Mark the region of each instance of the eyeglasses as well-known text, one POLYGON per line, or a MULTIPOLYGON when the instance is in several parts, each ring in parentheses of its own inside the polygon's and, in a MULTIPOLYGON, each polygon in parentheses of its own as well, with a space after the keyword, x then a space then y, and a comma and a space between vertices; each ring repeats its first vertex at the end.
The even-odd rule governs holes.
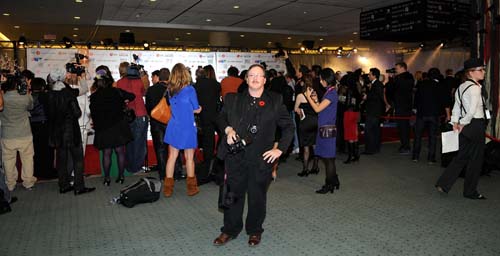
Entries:
POLYGON ((259 74, 248 74, 248 76, 247 74, 248 78, 261 78, 265 77, 265 75, 259 74))

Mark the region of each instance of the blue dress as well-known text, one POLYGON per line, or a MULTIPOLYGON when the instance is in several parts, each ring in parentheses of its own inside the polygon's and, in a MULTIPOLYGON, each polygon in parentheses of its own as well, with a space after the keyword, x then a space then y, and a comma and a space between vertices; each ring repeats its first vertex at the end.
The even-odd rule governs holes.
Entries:
POLYGON ((318 129, 316 137, 316 143, 315 154, 323 158, 332 158, 336 157, 336 137, 330 138, 321 138, 319 134, 319 128, 323 125, 335 125, 336 123, 337 110, 338 96, 336 90, 331 86, 324 95, 322 100, 327 99, 330 101, 330 104, 318 114, 318 129))
POLYGON ((177 94, 170 98, 170 106, 172 115, 165 132, 164 142, 178 149, 191 149, 197 147, 197 131, 193 111, 199 108, 199 105, 195 89, 190 84, 179 91, 177 94))

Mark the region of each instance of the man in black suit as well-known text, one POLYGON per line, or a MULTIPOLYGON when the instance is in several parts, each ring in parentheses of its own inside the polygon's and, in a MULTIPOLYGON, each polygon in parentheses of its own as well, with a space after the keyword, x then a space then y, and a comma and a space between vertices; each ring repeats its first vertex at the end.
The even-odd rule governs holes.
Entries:
MULTIPOLYGON (((407 64, 403 62, 395 64, 396 77, 395 75, 394 82, 395 89, 394 93, 394 97, 395 117, 408 117, 412 115, 412 107, 413 89, 415 84, 413 76, 407 70, 407 64)), ((396 121, 398 129, 401 145, 399 149, 399 153, 407 155, 410 154, 410 124, 409 119, 400 119, 396 121)))
POLYGON ((368 89, 367 94, 364 95, 363 99, 365 102, 366 115, 365 128, 365 150, 362 154, 374 154, 380 152, 381 142, 380 119, 384 111, 384 107, 383 84, 379 80, 380 74, 380 70, 376 68, 371 68, 368 77, 370 81, 368 85, 368 89))
POLYGON ((248 90, 238 94, 227 94, 224 100, 225 105, 217 120, 218 127, 225 134, 218 149, 218 157, 225 160, 227 176, 226 182, 230 191, 234 193, 236 200, 224 210, 224 225, 221 229, 222 233, 213 241, 214 245, 223 245, 237 236, 243 228, 242 218, 245 200, 245 194, 248 194, 248 212, 245 225, 246 232, 249 236, 248 244, 253 247, 259 244, 263 230, 262 226, 266 213, 267 188, 271 180, 272 165, 287 149, 293 138, 294 128, 291 118, 283 103, 280 95, 263 89, 266 82, 265 69, 260 65, 252 65, 248 70, 246 81, 249 86, 248 90), (277 148, 273 148, 275 137, 275 131, 279 127, 282 133, 277 148))

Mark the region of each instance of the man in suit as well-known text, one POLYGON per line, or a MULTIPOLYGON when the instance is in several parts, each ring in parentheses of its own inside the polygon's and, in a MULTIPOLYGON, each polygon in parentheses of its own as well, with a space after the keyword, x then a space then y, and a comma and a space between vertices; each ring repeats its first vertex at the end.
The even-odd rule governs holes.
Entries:
MULTIPOLYGON (((403 62, 395 64, 396 77, 395 75, 394 81, 395 89, 394 93, 394 97, 395 117, 408 117, 412 115, 412 107, 413 89, 415 84, 413 76, 407 70, 407 64, 403 62)), ((401 144, 399 151, 400 154, 406 155, 410 154, 410 124, 409 119, 400 119, 396 121, 397 125, 401 144)))
POLYGON ((383 84, 379 80, 380 74, 380 70, 376 68, 371 68, 368 77, 370 81, 368 85, 368 89, 367 93, 362 97, 365 102, 366 115, 365 128, 365 150, 362 154, 374 154, 380 152, 381 142, 380 119, 384 111, 384 107, 383 84))
POLYGON ((214 245, 223 245, 237 237, 243 228, 242 218, 245 200, 245 194, 248 194, 248 212, 245 225, 246 232, 249 236, 248 244, 253 247, 260 243, 266 211, 267 188, 271 180, 272 165, 287 149, 293 138, 294 127, 290 116, 283 103, 280 95, 264 90, 266 80, 264 67, 256 64, 251 66, 248 70, 246 81, 249 86, 247 91, 237 94, 229 94, 224 98, 225 105, 217 120, 218 128, 225 133, 218 150, 218 157, 225 160, 227 176, 227 183, 230 190, 236 196, 236 200, 224 210, 224 225, 221 229, 222 233, 213 241, 214 245), (275 131, 279 127, 282 132, 277 148, 273 148, 275 137, 275 131))

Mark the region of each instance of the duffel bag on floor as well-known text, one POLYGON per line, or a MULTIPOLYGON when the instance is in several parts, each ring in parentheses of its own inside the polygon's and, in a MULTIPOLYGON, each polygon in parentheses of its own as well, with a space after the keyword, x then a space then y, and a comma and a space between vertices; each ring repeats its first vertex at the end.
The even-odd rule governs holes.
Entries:
POLYGON ((120 192, 119 203, 129 208, 133 208, 136 204, 145 203, 150 203, 154 202, 158 200, 160 196, 161 182, 155 178, 151 177, 144 177, 135 183, 124 188, 120 192))

